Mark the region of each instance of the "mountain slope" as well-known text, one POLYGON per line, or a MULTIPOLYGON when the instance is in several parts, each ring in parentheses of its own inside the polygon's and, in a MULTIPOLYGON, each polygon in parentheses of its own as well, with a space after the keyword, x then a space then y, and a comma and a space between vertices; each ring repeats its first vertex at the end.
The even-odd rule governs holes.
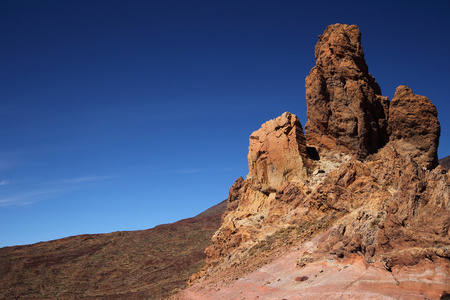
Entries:
POLYGON ((173 290, 183 288, 191 274, 199 270, 204 264, 204 248, 210 244, 212 234, 219 227, 222 214, 225 208, 225 201, 193 218, 186 219, 170 224, 160 225, 148 230, 77 236, 25 246, 6 247, 0 249, 0 299, 24 298, 28 299, 57 298, 136 298, 157 299, 168 296, 173 290))

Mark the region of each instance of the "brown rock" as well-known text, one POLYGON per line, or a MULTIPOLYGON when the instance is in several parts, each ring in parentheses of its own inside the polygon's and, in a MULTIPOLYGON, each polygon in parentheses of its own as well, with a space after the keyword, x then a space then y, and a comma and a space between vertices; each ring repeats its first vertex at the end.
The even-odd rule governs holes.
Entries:
POLYGON ((213 244, 206 249, 207 261, 211 265, 216 263, 225 257, 232 257, 234 253, 239 253, 264 239, 267 234, 272 234, 285 225, 279 222, 280 218, 288 213, 291 208, 297 206, 309 190, 308 186, 303 183, 314 163, 308 157, 302 126, 296 116, 288 112, 281 116, 262 125, 260 129, 251 134, 248 158, 249 166, 249 173, 244 181, 242 178, 237 179, 229 192, 227 210, 223 217, 223 222, 220 228, 212 237, 213 244))
POLYGON ((444 169, 448 171, 449 169, 450 171, 450 156, 447 156, 441 159, 439 159, 439 163, 444 169))
POLYGON ((241 177, 239 177, 232 186, 229 191, 229 194, 227 200, 227 211, 234 211, 237 207, 242 195, 242 191, 244 183, 244 179, 241 177))
POLYGON ((308 280, 310 278, 307 276, 299 276, 301 277, 297 277, 296 276, 295 281, 299 281, 300 282, 308 280))
POLYGON ((436 108, 427 97, 414 94, 407 86, 399 86, 396 90, 394 97, 391 102, 389 110, 388 132, 390 140, 395 146, 399 153, 410 155, 412 159, 422 167, 428 169, 432 169, 438 165, 437 150, 439 142, 440 130, 440 125, 437 116, 437 112, 436 108))
POLYGON ((390 108, 387 98, 380 97, 380 89, 368 71, 360 43, 360 33, 358 27, 338 24, 328 27, 316 46, 317 63, 306 80, 308 109, 307 142, 316 147, 320 155, 314 161, 309 158, 304 136, 298 118, 288 113, 268 122, 251 135, 249 151, 249 174, 245 180, 238 179, 230 191, 227 210, 220 228, 213 237, 213 245, 207 249, 207 266, 199 276, 206 280, 231 280, 236 284, 224 294, 214 292, 202 294, 206 290, 200 281, 186 292, 194 299, 203 298, 251 298, 256 295, 287 296, 294 299, 305 297, 305 286, 311 299, 342 297, 344 292, 361 299, 376 296, 397 298, 404 294, 435 298, 450 290, 450 175, 437 162, 436 152, 440 130, 436 110, 427 98, 415 95, 406 87, 398 87, 390 108), (259 277, 264 273, 292 280, 272 282, 259 277), (298 266, 307 282, 291 285, 302 279, 298 273, 298 266), (264 290, 241 288, 244 283, 264 290), (270 265, 279 259, 280 264, 275 271, 270 265), (281 259, 283 251, 287 251, 286 257, 281 259), (323 294, 331 290, 336 294, 323 294), (235 280, 244 276, 245 280, 235 280))
POLYGON ((320 149, 339 149, 340 151, 354 153, 361 157, 373 153, 387 142, 386 126, 389 101, 386 97, 382 97, 380 88, 374 78, 369 74, 361 44, 361 34, 359 28, 355 25, 347 25, 335 24, 327 27, 323 35, 319 36, 319 40, 315 48, 316 65, 305 80, 308 120, 305 126, 306 136, 308 145, 316 146, 320 149))
POLYGON ((266 191, 274 191, 280 187, 284 181, 299 181, 307 177, 307 167, 313 164, 308 158, 304 133, 301 125, 296 115, 286 112, 282 116, 264 123, 259 130, 252 133, 250 137, 250 142, 248 158, 249 168, 249 173, 247 177, 256 179, 266 191))

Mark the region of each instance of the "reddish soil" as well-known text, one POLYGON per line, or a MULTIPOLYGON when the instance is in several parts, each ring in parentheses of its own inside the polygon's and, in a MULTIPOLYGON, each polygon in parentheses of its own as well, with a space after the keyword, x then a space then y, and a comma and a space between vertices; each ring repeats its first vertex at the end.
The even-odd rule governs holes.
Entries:
POLYGON ((368 264, 360 254, 354 254, 342 260, 337 257, 324 257, 320 260, 309 263, 302 267, 297 264, 297 259, 308 252, 313 252, 326 237, 326 233, 317 236, 309 242, 295 246, 283 253, 273 253, 278 257, 263 267, 236 280, 224 277, 211 277, 194 285, 173 297, 173 299, 285 299, 438 299, 450 290, 450 272, 444 263, 422 261, 417 265, 410 267, 397 267, 390 271, 380 264, 368 264))
POLYGON ((184 288, 189 277, 203 266, 205 257, 203 251, 210 243, 212 235, 220 225, 222 214, 225 208, 225 201, 218 205, 193 218, 182 220, 175 223, 162 225, 147 230, 90 235, 80 235, 52 241, 23 246, 0 248, 0 299, 44 299, 91 298, 114 299, 118 298, 139 299, 158 299, 166 297, 179 289, 184 288))

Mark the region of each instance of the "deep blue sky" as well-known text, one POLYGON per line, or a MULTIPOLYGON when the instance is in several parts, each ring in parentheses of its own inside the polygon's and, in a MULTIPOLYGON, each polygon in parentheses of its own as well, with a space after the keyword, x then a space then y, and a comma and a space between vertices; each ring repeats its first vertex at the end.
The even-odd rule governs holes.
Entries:
POLYGON ((397 86, 405 83, 417 94, 426 95, 437 106, 442 129, 439 157, 450 155, 449 93, 450 47, 450 1, 376 1, 369 5, 364 1, 194 1, 94 1, 9 0, 0 2, 0 218, 0 246, 32 243, 78 234, 144 229, 195 215, 226 198, 230 187, 236 178, 247 174, 248 136, 266 121, 289 111, 298 115, 304 125, 306 120, 304 80, 314 65, 314 46, 327 25, 337 23, 357 24, 362 32, 362 42, 370 72, 375 76, 385 96, 392 97, 397 86))

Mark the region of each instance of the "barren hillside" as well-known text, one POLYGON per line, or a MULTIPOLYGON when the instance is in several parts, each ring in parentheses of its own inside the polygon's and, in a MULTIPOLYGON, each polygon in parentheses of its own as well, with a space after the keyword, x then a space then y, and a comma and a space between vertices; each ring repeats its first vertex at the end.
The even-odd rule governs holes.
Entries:
POLYGON ((225 207, 225 201, 193 218, 187 219, 170 224, 160 225, 148 230, 108 233, 110 234, 83 235, 30 245, 0 248, 0 299, 42 299, 46 298, 59 299, 97 298, 102 299, 159 299, 168 296, 175 290, 185 287, 188 277, 202 267, 205 261, 204 248, 211 243, 211 237, 220 225, 221 216, 225 207))

